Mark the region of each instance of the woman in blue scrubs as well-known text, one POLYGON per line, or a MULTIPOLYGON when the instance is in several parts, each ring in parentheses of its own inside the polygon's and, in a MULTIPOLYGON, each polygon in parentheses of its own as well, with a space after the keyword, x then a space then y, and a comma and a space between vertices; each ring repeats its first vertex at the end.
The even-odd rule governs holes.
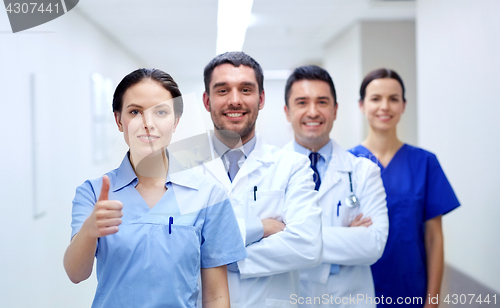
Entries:
POLYGON ((91 275, 95 256, 98 284, 92 307, 196 307, 198 294, 198 279, 201 273, 203 307, 229 307, 229 298, 226 265, 247 257, 234 213, 224 188, 206 176, 189 170, 170 172, 175 160, 166 150, 183 110, 181 94, 177 85, 170 75, 155 69, 139 69, 126 76, 119 84, 114 94, 113 109, 117 125, 130 149, 118 168, 95 180, 88 180, 78 188, 73 202, 72 239, 64 258, 65 269, 72 282, 79 283, 91 275))
POLYGON ((397 136, 397 125, 406 105, 404 83, 397 73, 388 69, 379 69, 369 73, 364 79, 361 85, 359 107, 366 117, 370 126, 368 136, 359 146, 350 150, 354 155, 363 156, 372 160, 381 168, 381 174, 386 192, 389 218, 389 235, 383 256, 371 267, 374 281, 377 299, 380 307, 402 304, 409 307, 438 307, 429 301, 428 297, 434 297, 439 294, 443 271, 443 236, 441 219, 443 215, 458 207, 459 203, 435 155, 422 149, 403 143, 397 136))

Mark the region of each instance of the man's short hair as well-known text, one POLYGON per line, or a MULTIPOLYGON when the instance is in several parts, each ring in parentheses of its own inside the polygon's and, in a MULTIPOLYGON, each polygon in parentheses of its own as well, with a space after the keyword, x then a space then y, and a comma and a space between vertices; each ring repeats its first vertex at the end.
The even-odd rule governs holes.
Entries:
POLYGON ((209 89, 213 71, 217 66, 228 63, 236 67, 243 65, 251 68, 254 70, 256 79, 258 84, 259 92, 260 94, 264 89, 263 84, 264 80, 263 73, 262 69, 258 62, 248 55, 243 52, 227 52, 217 56, 208 63, 204 70, 204 78, 205 90, 207 94, 209 94, 209 89))
POLYGON ((318 66, 314 65, 309 65, 296 68, 287 80, 285 88, 285 103, 288 107, 288 101, 290 97, 291 93, 291 88, 294 82, 297 82, 303 80, 317 80, 326 82, 329 86, 335 104, 337 104, 336 92, 332 78, 326 70, 318 66))

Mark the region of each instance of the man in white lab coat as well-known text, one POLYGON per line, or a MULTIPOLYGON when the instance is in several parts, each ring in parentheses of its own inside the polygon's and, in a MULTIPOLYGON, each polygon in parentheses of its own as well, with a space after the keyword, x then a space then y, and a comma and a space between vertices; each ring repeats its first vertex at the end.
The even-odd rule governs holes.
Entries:
POLYGON ((310 164, 313 171, 320 206, 322 207, 323 263, 317 267, 301 271, 301 285, 300 296, 295 299, 302 307, 375 307, 377 301, 374 297, 374 289, 370 266, 380 258, 384 249, 388 233, 388 221, 385 192, 381 178, 379 167, 368 159, 359 158, 344 150, 329 136, 336 116, 338 106, 333 82, 327 71, 317 66, 303 66, 294 70, 287 82, 285 92, 285 113, 294 130, 294 140, 284 147, 289 150, 303 154, 310 159, 310 164))
POLYGON ((215 129, 210 141, 216 159, 208 160, 199 166, 200 171, 215 178, 227 189, 246 245, 248 257, 235 264, 228 265, 228 278, 231 303, 231 307, 261 308, 266 307, 297 307, 297 303, 291 303, 291 297, 299 292, 299 269, 317 266, 321 261, 322 246, 321 231, 321 210, 317 202, 317 193, 314 189, 313 173, 309 166, 309 160, 302 155, 283 150, 265 143, 260 136, 255 133, 255 124, 259 111, 264 107, 265 97, 263 86, 263 74, 260 65, 251 57, 241 52, 228 52, 214 58, 206 67, 204 72, 205 90, 203 97, 204 106, 211 115, 215 129))

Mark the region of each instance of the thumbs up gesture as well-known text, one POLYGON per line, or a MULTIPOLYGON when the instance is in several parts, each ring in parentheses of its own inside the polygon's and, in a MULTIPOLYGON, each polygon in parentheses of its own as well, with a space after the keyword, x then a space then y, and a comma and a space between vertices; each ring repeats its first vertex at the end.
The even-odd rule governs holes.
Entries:
POLYGON ((97 238, 116 233, 118 232, 121 222, 123 204, 119 201, 115 200, 109 200, 108 197, 110 185, 110 181, 108 176, 104 175, 101 192, 99 198, 94 207, 92 214, 87 218, 82 227, 86 229, 88 235, 93 238, 97 238))

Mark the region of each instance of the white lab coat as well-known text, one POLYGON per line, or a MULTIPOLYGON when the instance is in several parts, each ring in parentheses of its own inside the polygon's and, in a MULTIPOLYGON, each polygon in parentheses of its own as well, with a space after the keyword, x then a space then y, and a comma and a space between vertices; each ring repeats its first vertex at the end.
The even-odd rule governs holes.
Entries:
POLYGON ((298 307, 290 302, 291 295, 299 293, 299 269, 317 266, 322 262, 321 210, 317 202, 317 193, 314 189, 314 184, 308 158, 296 153, 292 153, 264 143, 261 137, 257 136, 255 147, 246 160, 231 183, 221 159, 202 158, 198 157, 196 162, 198 170, 218 180, 227 189, 244 241, 246 238, 245 219, 259 217, 260 219, 271 218, 284 222, 286 226, 284 230, 247 246, 248 257, 238 262, 239 272, 228 272, 231 308, 298 307), (254 201, 254 186, 258 187, 254 201))
MULTIPOLYGON (((321 180, 318 197, 319 203, 322 209, 323 263, 315 268, 301 270, 301 295, 304 300, 304 307, 323 307, 327 306, 344 307, 376 307, 375 303, 363 301, 352 301, 352 297, 374 297, 374 287, 370 266, 378 260, 382 255, 388 235, 388 219, 386 201, 386 195, 380 175, 380 168, 368 159, 357 157, 342 149, 335 141, 331 140, 333 144, 332 158, 321 180), (345 198, 350 195, 350 188, 348 172, 352 172, 353 189, 360 202, 359 207, 349 208, 345 205, 345 198), (373 224, 368 227, 348 227, 359 213, 371 218, 373 224), (340 272, 334 275, 330 275, 331 264, 340 264, 340 272), (316 304, 305 304, 308 297, 320 297, 316 304), (337 206, 340 200, 342 204, 339 208, 337 217, 337 206)), ((293 141, 286 145, 284 149, 294 151, 293 141)))

